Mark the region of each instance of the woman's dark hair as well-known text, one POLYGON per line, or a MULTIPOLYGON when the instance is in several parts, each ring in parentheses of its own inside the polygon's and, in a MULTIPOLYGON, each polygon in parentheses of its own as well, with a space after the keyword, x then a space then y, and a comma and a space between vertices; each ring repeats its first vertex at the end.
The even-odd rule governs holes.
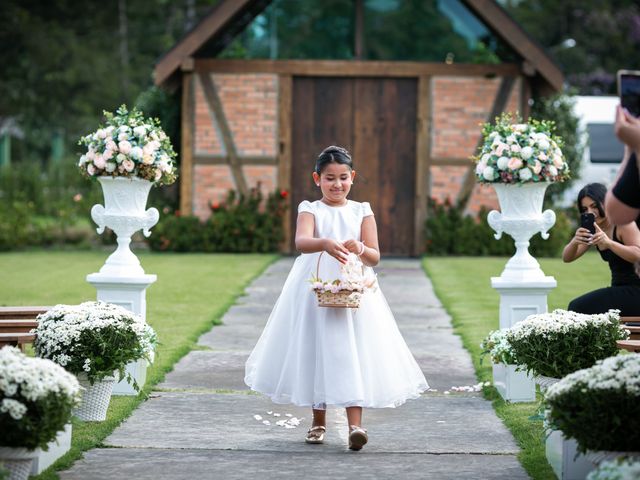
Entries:
POLYGON ((351 156, 347 150, 338 146, 329 146, 323 150, 316 160, 315 165, 315 171, 319 176, 328 164, 334 163, 346 165, 351 169, 353 168, 351 156))
POLYGON ((588 197, 595 201, 600 217, 605 217, 604 207, 604 203, 607 190, 604 184, 598 183, 592 183, 588 184, 579 191, 577 199, 577 205, 579 213, 583 213, 584 209, 581 203, 583 198, 588 197))

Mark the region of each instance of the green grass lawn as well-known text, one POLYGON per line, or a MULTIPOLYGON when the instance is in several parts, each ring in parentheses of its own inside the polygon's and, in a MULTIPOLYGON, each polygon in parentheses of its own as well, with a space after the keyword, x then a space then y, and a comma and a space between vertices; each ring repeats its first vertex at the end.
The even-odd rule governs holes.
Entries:
MULTIPOLYGON (((480 364, 480 343, 489 332, 499 328, 499 294, 490 286, 490 276, 500 276, 506 262, 506 258, 476 257, 424 258, 424 266, 434 285, 435 291, 452 318, 455 330, 461 337, 466 348, 470 351, 479 381, 492 381, 491 361, 487 358, 480 364)), ((556 478, 545 458, 542 421, 530 419, 537 414, 538 403, 525 403, 511 404, 503 401, 495 389, 486 389, 486 397, 492 401, 498 415, 512 432, 521 449, 519 459, 529 474, 536 480, 556 478)), ((566 307, 571 299, 593 289, 609 285, 611 276, 608 267, 597 254, 587 254, 575 263, 565 264, 559 259, 541 259, 540 263, 545 274, 556 277, 559 286, 550 292, 548 299, 549 310, 566 307)))
MULTIPOLYGON (((251 280, 259 274, 277 257, 273 255, 207 254, 166 254, 140 253, 139 257, 146 272, 156 274, 159 279, 147 289, 147 320, 157 332, 160 342, 154 363, 147 372, 147 383, 141 394, 135 397, 112 397, 106 422, 75 422, 73 426, 72 449, 51 468, 41 474, 38 479, 58 478, 53 469, 66 469, 86 450, 97 447, 148 395, 153 385, 157 384, 179 359, 193 348, 198 337, 214 325, 251 280)), ((59 303, 75 304, 96 298, 96 290, 84 280, 88 273, 98 272, 109 252, 36 251, 0 254, 0 306, 53 305, 59 303)))

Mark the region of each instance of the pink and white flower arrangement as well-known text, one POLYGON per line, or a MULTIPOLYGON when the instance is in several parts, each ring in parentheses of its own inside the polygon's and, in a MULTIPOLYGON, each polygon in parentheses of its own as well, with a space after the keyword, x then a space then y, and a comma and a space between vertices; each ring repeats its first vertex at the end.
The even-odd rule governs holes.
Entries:
POLYGON ((357 255, 350 253, 347 258, 347 263, 340 266, 340 277, 332 281, 325 281, 315 276, 311 279, 312 289, 318 291, 324 291, 333 293, 337 293, 344 290, 353 292, 354 299, 359 298, 364 292, 369 290, 374 291, 377 289, 377 279, 375 274, 372 269, 365 268, 357 255))
POLYGON ((87 147, 87 152, 80 157, 78 164, 81 171, 89 177, 109 176, 134 177, 145 179, 157 185, 170 184, 176 180, 175 154, 170 140, 162 129, 158 119, 144 118, 142 113, 135 108, 129 112, 124 104, 115 113, 105 111, 106 124, 95 132, 81 138, 79 144, 87 147))
POLYGON ((472 157, 477 164, 475 171, 477 180, 482 183, 496 183, 517 184, 537 182, 560 182, 569 178, 569 167, 561 151, 562 140, 552 133, 555 127, 554 122, 531 119, 526 123, 514 123, 511 114, 504 114, 496 119, 495 124, 485 123, 482 132, 484 140, 479 149, 477 156, 472 157))

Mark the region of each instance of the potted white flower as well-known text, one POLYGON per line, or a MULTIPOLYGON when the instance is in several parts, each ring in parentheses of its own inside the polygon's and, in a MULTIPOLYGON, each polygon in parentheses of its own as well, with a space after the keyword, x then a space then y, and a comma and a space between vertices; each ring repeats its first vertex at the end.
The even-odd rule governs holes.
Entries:
POLYGON ((151 229, 159 220, 159 212, 154 207, 145 211, 148 194, 152 185, 164 185, 173 183, 177 177, 175 161, 176 154, 169 138, 162 129, 158 119, 145 118, 141 112, 135 109, 129 111, 124 104, 115 113, 103 112, 107 122, 94 132, 81 138, 79 144, 86 146, 87 150, 80 158, 78 165, 83 174, 100 182, 103 192, 105 205, 93 205, 91 216, 98 226, 97 233, 102 233, 105 227, 111 228, 118 237, 118 248, 107 260, 100 273, 118 276, 133 276, 145 274, 137 258, 129 248, 131 235, 142 228, 144 235, 148 237, 151 229))
POLYGON ((516 123, 510 114, 504 114, 495 120, 495 124, 485 123, 482 130, 483 141, 474 159, 477 163, 475 171, 477 182, 492 185, 498 196, 501 211, 490 211, 488 218, 489 225, 496 231, 495 239, 499 239, 504 231, 515 240, 516 253, 509 261, 501 277, 506 280, 516 280, 520 281, 544 279, 544 275, 538 263, 528 252, 529 239, 539 231, 544 239, 548 238, 548 230, 555 224, 555 213, 551 210, 542 211, 542 207, 545 191, 550 183, 563 181, 569 178, 569 167, 561 151, 562 140, 554 134, 554 122, 531 119, 526 123, 516 123))
POLYGON ((547 406, 546 419, 553 428, 561 430, 565 437, 576 439, 580 452, 608 452, 595 454, 594 459, 603 460, 610 456, 615 457, 625 454, 636 456, 640 455, 640 354, 629 354, 610 357, 589 368, 580 370, 568 375, 548 389, 545 396, 545 402, 547 406))
POLYGON ((49 442, 55 439, 58 432, 63 430, 80 398, 80 387, 75 377, 50 360, 27 357, 14 347, 3 347, 0 351, 0 466, 9 471, 10 479, 26 479, 31 471, 31 464, 38 447, 47 450, 49 442))
MULTIPOLYGON (((83 393, 81 405, 73 412, 83 420, 101 421, 105 419, 108 406, 115 379, 114 375, 118 372, 120 380, 125 377, 125 367, 130 362, 142 359, 152 362, 157 339, 154 330, 138 315, 120 306, 103 302, 86 302, 79 305, 57 305, 47 312, 39 316, 34 347, 37 356, 52 360, 79 377, 80 384, 87 390, 83 393)), ((134 378, 129 378, 135 389, 139 388, 134 378)))
POLYGON ((622 457, 615 460, 603 461, 595 470, 588 474, 585 480, 637 480, 640 476, 640 459, 622 457))
POLYGON ((535 375, 542 386, 546 386, 575 371, 592 366, 598 361, 614 355, 619 351, 615 341, 627 338, 628 333, 619 322, 619 310, 611 310, 607 313, 592 315, 581 314, 556 308, 554 312, 532 315, 510 328, 491 333, 482 344, 484 354, 489 354, 495 363, 516 364, 519 368, 535 375))

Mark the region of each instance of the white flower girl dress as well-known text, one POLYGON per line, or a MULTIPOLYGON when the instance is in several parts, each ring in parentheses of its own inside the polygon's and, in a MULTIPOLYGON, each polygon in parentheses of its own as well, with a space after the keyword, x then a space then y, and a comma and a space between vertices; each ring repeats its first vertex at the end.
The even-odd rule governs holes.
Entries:
MULTIPOLYGON (((399 331, 392 313, 380 289, 365 292, 357 309, 319 307, 309 280, 315 275, 319 253, 302 254, 296 259, 260 338, 246 363, 245 382, 252 389, 268 396, 276 403, 292 403, 299 406, 324 405, 342 407, 357 406, 373 408, 394 407, 402 404, 408 399, 416 398, 429 386, 399 331)), ((333 207, 320 201, 300 203, 298 212, 309 212, 315 216, 315 236, 319 238, 332 238, 341 241, 353 238, 359 240, 363 218, 373 214, 369 204, 349 200, 345 206, 333 207)), ((322 279, 339 279, 340 263, 328 255, 323 255, 318 268, 322 279)))

